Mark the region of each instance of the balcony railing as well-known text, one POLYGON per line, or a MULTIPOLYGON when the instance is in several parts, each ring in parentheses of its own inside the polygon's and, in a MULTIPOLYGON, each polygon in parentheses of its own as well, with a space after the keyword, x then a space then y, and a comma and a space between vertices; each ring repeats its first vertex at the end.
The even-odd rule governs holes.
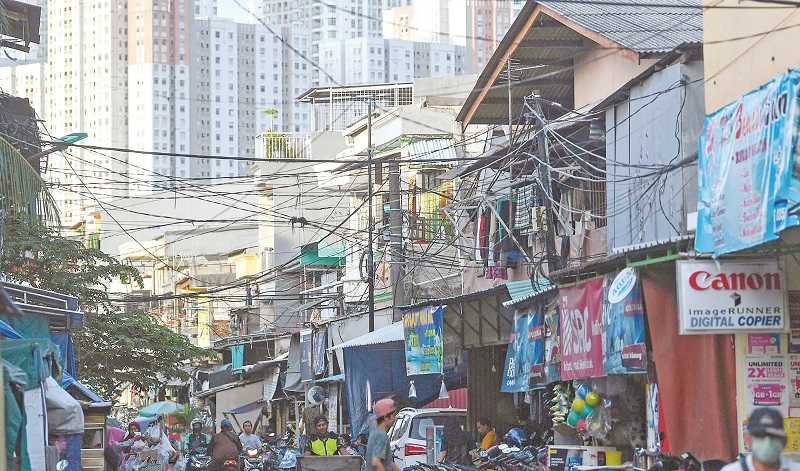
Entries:
POLYGON ((285 133, 268 131, 256 137, 256 154, 257 158, 268 160, 275 159, 292 159, 303 160, 311 158, 311 142, 308 134, 294 133, 285 133))

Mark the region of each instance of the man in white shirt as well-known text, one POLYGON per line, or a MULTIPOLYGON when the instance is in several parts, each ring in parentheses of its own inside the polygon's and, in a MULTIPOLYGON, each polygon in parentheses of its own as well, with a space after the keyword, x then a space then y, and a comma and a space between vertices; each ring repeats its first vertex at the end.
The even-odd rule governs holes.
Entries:
POLYGON ((240 441, 243 449, 256 449, 260 448, 262 444, 260 439, 257 435, 253 433, 253 425, 251 421, 247 420, 242 424, 243 428, 243 432, 239 436, 240 441))
POLYGON ((723 467, 721 471, 800 471, 800 464, 786 460, 782 454, 787 442, 782 415, 779 411, 769 408, 758 408, 753 411, 748 420, 747 431, 752 439, 751 452, 749 456, 741 455, 737 461, 723 467))

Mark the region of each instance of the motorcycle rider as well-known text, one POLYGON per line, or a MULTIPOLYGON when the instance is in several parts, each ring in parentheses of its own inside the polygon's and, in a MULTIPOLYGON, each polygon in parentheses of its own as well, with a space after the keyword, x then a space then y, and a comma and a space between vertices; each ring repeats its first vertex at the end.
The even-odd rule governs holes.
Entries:
POLYGON ((199 419, 194 419, 191 423, 191 432, 184 437, 182 449, 185 453, 190 454, 196 450, 202 448, 206 448, 206 454, 211 439, 208 434, 202 433, 203 422, 199 419))
POLYGON ((753 410, 747 421, 747 430, 749 437, 752 441, 751 449, 752 453, 748 456, 740 455, 738 460, 723 467, 721 471, 796 471, 800 469, 800 464, 792 461, 783 456, 783 451, 787 443, 787 436, 784 426, 783 415, 778 411, 771 408, 762 407, 753 410))
POLYGON ((260 449, 262 444, 261 440, 257 435, 253 433, 253 424, 249 419, 242 423, 243 432, 239 435, 239 439, 244 449, 260 449))
POLYGON ((309 435, 305 451, 306 456, 335 456, 338 452, 338 438, 336 434, 328 430, 328 419, 322 416, 318 416, 313 420, 314 428, 314 433, 309 435))
POLYGON ((221 430, 212 439, 209 445, 209 452, 212 459, 209 465, 209 471, 221 471, 225 460, 231 458, 238 459, 242 449, 242 445, 238 437, 233 431, 232 424, 228 418, 221 420, 221 430))

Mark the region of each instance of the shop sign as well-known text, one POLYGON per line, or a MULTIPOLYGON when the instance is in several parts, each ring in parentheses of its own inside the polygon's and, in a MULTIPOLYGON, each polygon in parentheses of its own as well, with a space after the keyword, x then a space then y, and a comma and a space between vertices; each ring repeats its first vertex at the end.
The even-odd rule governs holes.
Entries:
POLYGON ((788 293, 788 303, 790 330, 788 350, 789 353, 794 354, 800 353, 800 291, 794 290, 790 290, 788 293))
POLYGON ((530 389, 530 383, 543 383, 544 372, 544 335, 543 314, 534 312, 529 314, 518 315, 515 320, 515 327, 508 349, 505 362, 501 391, 510 393, 515 392, 524 392, 530 389))
POLYGON ((443 374, 443 359, 444 341, 443 324, 444 306, 426 307, 407 312, 403 318, 405 342, 406 366, 408 376, 428 374, 443 374))
POLYGON ((570 288, 560 289, 560 307, 561 375, 561 380, 569 380, 603 376, 603 319, 604 277, 600 277, 570 288))
POLYGON ((626 268, 615 276, 610 275, 606 277, 604 322, 605 348, 604 369, 606 374, 622 374, 646 372, 647 366, 647 351, 645 341, 646 334, 645 324, 644 305, 637 271, 633 268, 626 268))
POLYGON ((720 254, 729 253, 752 247, 777 239, 778 233, 788 227, 797 225, 797 218, 788 216, 788 209, 793 203, 800 200, 800 194, 794 159, 798 136, 797 122, 800 111, 798 100, 800 93, 800 72, 791 70, 706 117, 698 148, 698 217, 695 245, 697 252, 720 254))
POLYGON ((786 279, 776 259, 756 262, 733 261, 689 260, 677 262, 677 286, 681 334, 709 334, 759 331, 780 332, 786 330, 786 279))

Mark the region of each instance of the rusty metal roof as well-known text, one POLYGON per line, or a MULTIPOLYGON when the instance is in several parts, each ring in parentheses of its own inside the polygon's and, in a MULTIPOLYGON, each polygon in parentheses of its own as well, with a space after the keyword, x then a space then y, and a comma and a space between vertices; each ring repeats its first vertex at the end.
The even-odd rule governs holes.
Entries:
POLYGON ((588 2, 581 0, 529 0, 493 54, 459 113, 457 120, 464 124, 506 124, 510 115, 515 117, 520 115, 524 97, 534 92, 540 97, 560 105, 559 113, 574 106, 574 67, 576 56, 597 49, 607 49, 612 53, 618 51, 633 55, 634 59, 646 55, 664 54, 684 44, 702 43, 702 4, 699 0, 599 0, 588 2))

